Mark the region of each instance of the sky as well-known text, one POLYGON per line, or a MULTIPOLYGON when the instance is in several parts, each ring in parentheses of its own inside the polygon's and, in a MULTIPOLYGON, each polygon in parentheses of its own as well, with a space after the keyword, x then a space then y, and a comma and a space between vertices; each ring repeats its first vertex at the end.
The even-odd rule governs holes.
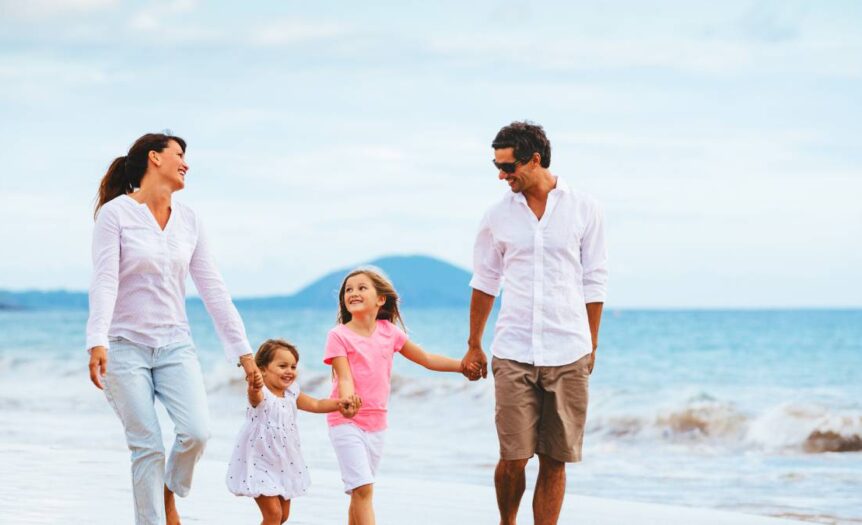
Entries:
POLYGON ((188 186, 174 198, 194 207, 205 223, 219 266, 234 297, 291 293, 329 271, 390 254, 426 254, 469 269, 475 232, 484 211, 509 191, 491 165, 491 140, 502 125, 525 118, 543 125, 552 143, 552 173, 596 197, 605 206, 610 262, 609 306, 618 308, 862 307, 862 1, 757 1, 364 2, 228 1, 0 0, 0 258, 0 289, 84 290, 89 285, 93 198, 108 164, 143 133, 168 129, 188 140, 188 186))

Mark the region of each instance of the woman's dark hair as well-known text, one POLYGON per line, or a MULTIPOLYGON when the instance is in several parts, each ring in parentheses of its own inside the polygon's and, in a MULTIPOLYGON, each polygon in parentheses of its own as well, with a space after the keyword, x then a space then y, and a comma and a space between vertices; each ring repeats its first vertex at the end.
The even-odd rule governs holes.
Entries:
POLYGON ((268 339, 262 343, 255 355, 255 362, 259 369, 263 370, 274 360, 277 350, 284 349, 290 352, 294 357, 297 363, 299 362, 299 355, 295 346, 288 342, 282 339, 268 339))
POLYGON ((131 192, 139 186, 148 166, 148 156, 150 151, 162 152, 168 145, 170 141, 176 142, 185 153, 186 143, 182 138, 163 133, 150 133, 142 136, 136 140, 125 156, 117 157, 110 165, 100 184, 94 214, 95 216, 104 204, 117 197, 131 192))
POLYGON ((539 164, 544 168, 548 168, 551 160, 551 147, 542 126, 528 121, 520 122, 516 121, 500 129, 491 145, 495 149, 514 148, 514 156, 520 163, 526 163, 530 161, 534 153, 538 153, 541 159, 539 164))

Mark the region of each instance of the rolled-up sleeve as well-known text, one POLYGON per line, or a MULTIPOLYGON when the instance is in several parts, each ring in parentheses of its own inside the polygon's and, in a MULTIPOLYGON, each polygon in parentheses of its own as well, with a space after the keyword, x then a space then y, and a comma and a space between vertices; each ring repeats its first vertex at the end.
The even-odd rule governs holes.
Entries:
POLYGON ((492 230, 490 213, 486 213, 481 222, 474 245, 473 274, 470 284, 471 288, 496 297, 499 293, 502 282, 503 255, 494 239, 492 230))
POLYGON ((607 267, 608 257, 606 245, 604 223, 604 213, 598 204, 594 203, 592 213, 582 238, 581 247, 581 261, 583 269, 583 284, 585 303, 605 302, 607 294, 608 271, 607 267))
POLYGON ((221 275, 209 250, 207 239, 199 220, 197 220, 197 242, 189 266, 189 270, 198 292, 203 301, 206 308, 214 323, 216 331, 222 343, 226 357, 231 361, 235 361, 241 356, 253 352, 247 338, 243 322, 232 300, 221 275))
POLYGON ((93 272, 89 289, 89 313, 86 332, 86 346, 88 350, 98 346, 109 347, 108 335, 117 299, 119 276, 120 242, 120 230, 118 217, 109 209, 103 208, 98 214, 93 232, 92 249, 93 272))

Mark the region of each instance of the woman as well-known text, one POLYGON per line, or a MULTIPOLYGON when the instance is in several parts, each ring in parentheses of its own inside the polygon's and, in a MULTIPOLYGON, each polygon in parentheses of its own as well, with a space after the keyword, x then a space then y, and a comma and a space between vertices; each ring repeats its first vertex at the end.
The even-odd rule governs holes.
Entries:
POLYGON ((238 360, 248 375, 256 369, 242 322, 210 254, 198 218, 191 209, 172 200, 173 193, 184 188, 188 166, 185 160, 185 140, 164 134, 147 134, 137 140, 127 154, 112 161, 99 189, 92 249, 94 268, 89 296, 90 308, 87 330, 90 379, 105 395, 122 422, 131 454, 136 525, 180 524, 173 495, 186 496, 190 488, 194 466, 201 455, 209 435, 206 396, 201 369, 191 337, 185 309, 185 280, 189 272, 214 322, 228 358, 238 360), (177 434, 167 464, 153 398, 160 399, 174 423, 177 434))

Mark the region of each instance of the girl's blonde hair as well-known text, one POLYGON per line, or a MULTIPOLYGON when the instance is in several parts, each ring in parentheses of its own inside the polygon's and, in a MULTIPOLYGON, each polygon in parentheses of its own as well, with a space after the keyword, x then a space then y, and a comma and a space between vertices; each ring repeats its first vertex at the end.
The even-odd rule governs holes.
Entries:
POLYGON ((347 280, 352 277, 362 274, 368 277, 372 282, 378 296, 385 297, 385 302, 380 308, 376 318, 387 320, 400 326, 406 332, 406 327, 401 316, 399 309, 399 297, 393 285, 383 272, 377 268, 373 267, 361 267, 350 272, 344 279, 340 288, 338 297, 339 303, 339 310, 337 318, 337 323, 344 324, 348 322, 352 319, 352 315, 348 310, 346 306, 344 297, 347 280))
POLYGON ((290 352, 298 363, 299 359, 299 355, 295 346, 288 342, 282 339, 268 339, 262 343, 255 355, 255 362, 259 369, 264 370, 274 359, 278 349, 284 349, 290 352))

